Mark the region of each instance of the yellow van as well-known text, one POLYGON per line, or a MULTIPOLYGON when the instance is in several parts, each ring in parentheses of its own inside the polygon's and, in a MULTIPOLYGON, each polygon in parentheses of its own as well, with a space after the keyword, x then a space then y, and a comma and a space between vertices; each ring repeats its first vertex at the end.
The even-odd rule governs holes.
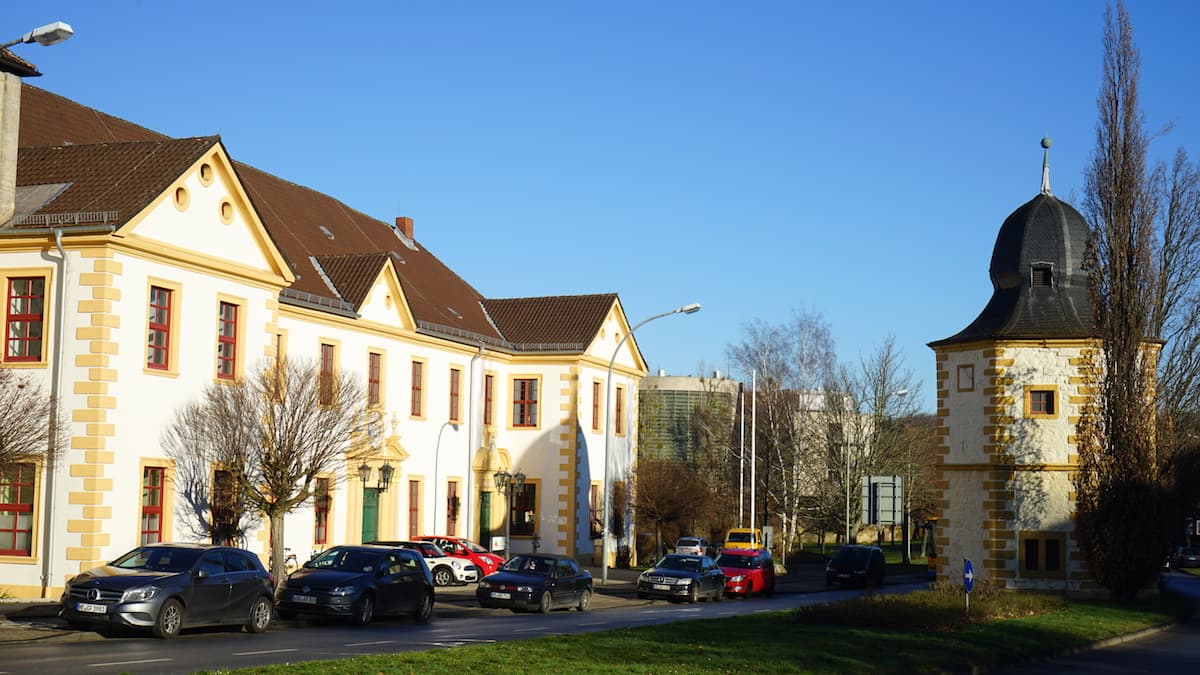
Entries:
POLYGON ((727 534, 724 543, 724 548, 745 549, 758 549, 763 548, 763 544, 761 530, 749 528, 731 528, 727 534))

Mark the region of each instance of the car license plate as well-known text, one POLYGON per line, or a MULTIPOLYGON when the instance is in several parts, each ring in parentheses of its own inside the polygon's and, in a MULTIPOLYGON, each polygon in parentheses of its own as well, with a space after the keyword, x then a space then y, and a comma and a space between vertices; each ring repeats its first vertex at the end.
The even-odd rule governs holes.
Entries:
POLYGON ((78 603, 76 607, 77 611, 84 613, 106 614, 107 610, 107 606, 102 604, 82 603, 78 603))
POLYGON ((670 586, 663 584, 653 584, 652 586, 654 590, 666 591, 670 590, 670 586))
POLYGON ((841 579, 849 579, 851 575, 847 573, 840 573, 836 576, 841 579))
POLYGON ((300 595, 293 595, 293 601, 298 603, 305 604, 316 604, 317 600, 316 596, 300 595))
POLYGON ((511 599, 511 593, 507 592, 492 592, 491 597, 499 599, 511 599))

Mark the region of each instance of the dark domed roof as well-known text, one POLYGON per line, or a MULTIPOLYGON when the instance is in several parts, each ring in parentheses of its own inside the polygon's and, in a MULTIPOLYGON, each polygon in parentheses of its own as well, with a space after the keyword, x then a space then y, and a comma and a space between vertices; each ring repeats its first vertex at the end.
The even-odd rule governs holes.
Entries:
POLYGON ((929 344, 936 347, 979 340, 1071 338, 1095 337, 1096 331, 1087 276, 1081 267, 1089 232, 1087 222, 1072 206, 1055 198, 1047 190, 1020 207, 1007 218, 999 231, 991 259, 990 274, 994 289, 991 300, 972 323, 956 335, 929 344))

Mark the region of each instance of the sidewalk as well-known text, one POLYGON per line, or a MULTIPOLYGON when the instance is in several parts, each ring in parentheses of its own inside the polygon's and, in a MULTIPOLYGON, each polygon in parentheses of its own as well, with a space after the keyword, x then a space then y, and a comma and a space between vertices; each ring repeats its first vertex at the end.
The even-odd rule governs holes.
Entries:
MULTIPOLYGON (((0 602, 0 645, 16 642, 41 641, 62 642, 105 639, 92 631, 71 629, 58 617, 59 603, 43 600, 0 602)), ((601 583, 601 571, 599 567, 587 567, 594 580, 593 610, 649 603, 654 601, 637 598, 636 582, 641 570, 609 568, 606 585, 601 583)), ((436 588, 436 601, 433 619, 494 614, 509 614, 508 610, 481 608, 475 598, 475 584, 436 588)), ((785 574, 777 577, 776 592, 782 594, 824 592, 824 564, 805 563, 794 566, 785 574)), ((287 622, 278 621, 278 625, 286 626, 287 622)))

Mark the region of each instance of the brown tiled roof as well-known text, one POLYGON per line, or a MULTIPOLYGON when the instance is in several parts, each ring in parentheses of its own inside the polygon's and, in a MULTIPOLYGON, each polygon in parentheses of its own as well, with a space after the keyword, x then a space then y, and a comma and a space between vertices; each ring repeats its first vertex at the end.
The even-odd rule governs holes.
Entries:
POLYGON ((13 53, 7 49, 0 49, 0 72, 10 73, 22 77, 34 77, 42 75, 34 65, 13 53))
POLYGON ((537 344, 580 345, 579 349, 584 349, 594 339, 617 299, 615 293, 590 295, 494 299, 483 300, 486 311, 505 338, 517 348, 533 348, 537 344))
MULTIPOLYGON (((329 196, 236 161, 234 167, 266 229, 297 276, 292 287, 284 290, 283 300, 303 298, 317 306, 342 307, 344 302, 357 309, 385 258, 390 256, 418 329, 467 342, 481 342, 511 349, 540 344, 587 345, 594 337, 616 298, 614 294, 486 300, 481 294, 418 242, 403 239, 391 225, 362 213, 329 196), (332 290, 312 262, 317 258, 337 291, 332 290)), ((22 112, 19 144, 23 147, 77 144, 132 144, 126 150, 113 150, 115 157, 145 152, 144 141, 170 141, 169 137, 26 84, 22 88, 22 112)), ((89 201, 80 190, 79 203, 120 202, 97 188, 89 201)), ((131 180, 121 191, 140 194, 131 180)), ((138 176, 147 180, 160 174, 147 171, 138 176)), ((117 208, 123 212, 131 202, 127 199, 117 208)), ((145 192, 155 188, 152 180, 145 185, 145 192)), ((171 142, 159 148, 178 150, 171 142)), ((36 153, 51 152, 53 148, 38 148, 36 153)), ((60 181, 81 181, 80 175, 60 181)), ((105 170, 109 181, 116 174, 105 170)))
MULTIPOLYGON (((19 148, 17 165, 17 186, 29 186, 61 183, 69 185, 53 199, 36 210, 33 214, 60 216, 111 213, 108 217, 93 219, 91 223, 121 224, 127 221, 160 195, 199 157, 220 141, 216 136, 173 140, 19 148)), ((45 222, 33 221, 16 227, 41 227, 45 222)))
POLYGON ((18 135, 18 145, 22 147, 35 146, 53 146, 71 144, 88 144, 131 141, 166 140, 170 137, 87 107, 65 98, 25 83, 22 88, 20 129, 18 135))
POLYGON ((351 304, 355 310, 359 309, 391 253, 367 253, 329 256, 316 256, 316 260, 343 300, 351 304))

